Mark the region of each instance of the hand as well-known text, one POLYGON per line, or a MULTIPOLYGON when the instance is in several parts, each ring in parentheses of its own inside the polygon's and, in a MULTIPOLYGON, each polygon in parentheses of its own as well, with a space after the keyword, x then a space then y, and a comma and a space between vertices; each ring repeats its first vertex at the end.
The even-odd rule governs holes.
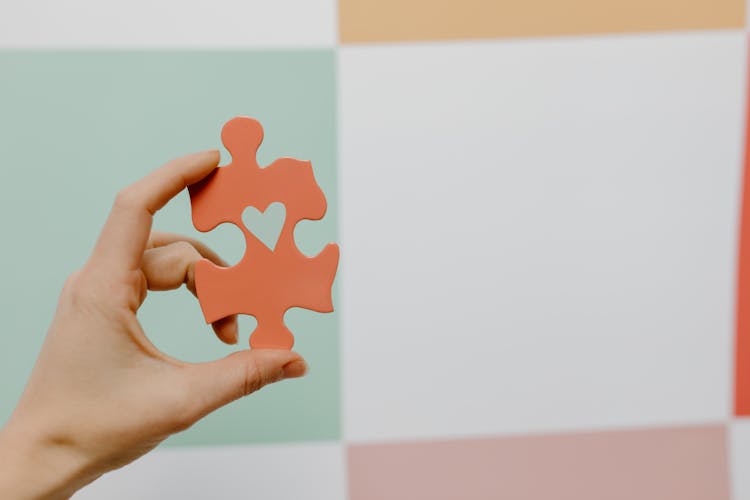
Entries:
MULTIPOLYGON (((159 351, 147 338, 135 314, 150 290, 172 290, 184 284, 194 293, 194 263, 203 257, 223 265, 219 257, 199 242, 173 234, 151 233, 152 215, 187 186, 202 179, 218 166, 219 156, 216 150, 183 157, 171 162, 120 192, 87 264, 67 280, 60 297, 56 314, 25 390, 6 427, 0 433, 0 498, 65 498, 109 470, 115 469, 150 451, 168 436, 185 429, 213 410, 281 379, 302 376, 307 369, 304 360, 294 352, 271 350, 244 350, 212 362, 192 364, 176 360, 159 351)), ((213 324, 217 336, 226 343, 237 342, 237 320, 234 316, 213 324)))

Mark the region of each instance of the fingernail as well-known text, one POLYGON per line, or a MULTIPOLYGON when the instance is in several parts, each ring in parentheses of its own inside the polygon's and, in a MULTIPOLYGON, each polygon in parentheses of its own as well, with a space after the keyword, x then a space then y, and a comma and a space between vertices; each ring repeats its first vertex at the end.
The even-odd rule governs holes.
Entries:
POLYGON ((290 362, 283 367, 283 374, 284 378, 297 378, 303 376, 307 371, 307 364, 301 359, 290 362))

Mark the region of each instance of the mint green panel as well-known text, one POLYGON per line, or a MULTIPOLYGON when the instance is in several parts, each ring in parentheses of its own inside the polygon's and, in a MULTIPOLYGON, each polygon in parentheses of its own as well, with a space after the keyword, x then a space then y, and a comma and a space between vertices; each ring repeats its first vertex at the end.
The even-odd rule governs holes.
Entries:
MULTIPOLYGON (((316 177, 330 203, 325 220, 301 223, 296 233, 299 246, 307 254, 317 253, 327 242, 336 240, 335 56, 332 50, 305 51, 217 52, 0 52, 0 228, 2 232, 0 288, 0 424, 6 421, 20 395, 53 314, 58 292, 66 276, 84 263, 117 191, 177 155, 221 146, 219 136, 222 124, 237 114, 258 118, 265 127, 265 140, 258 157, 261 165, 282 155, 312 160, 316 177)), ((183 445, 211 445, 236 443, 332 440, 340 438, 339 349, 337 316, 295 309, 287 313, 287 323, 296 334, 296 349, 307 358, 311 369, 306 379, 281 382, 217 412, 167 443, 183 445)), ((139 316, 150 338, 167 353, 191 362, 220 358, 235 349, 219 343, 203 320, 197 301, 184 289, 170 293, 151 293, 139 316)), ((189 199, 184 192, 156 216, 155 229, 179 232, 203 239, 233 263, 243 256, 244 244, 238 229, 225 224, 208 234, 199 233, 191 225, 189 199)), ((255 321, 242 318, 240 346, 246 346, 255 321)), ((223 164, 229 155, 222 149, 223 164)))

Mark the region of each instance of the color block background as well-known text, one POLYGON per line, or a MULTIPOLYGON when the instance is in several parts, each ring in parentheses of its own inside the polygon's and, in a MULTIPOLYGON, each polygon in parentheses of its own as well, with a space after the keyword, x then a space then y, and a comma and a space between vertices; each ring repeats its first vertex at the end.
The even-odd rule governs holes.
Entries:
MULTIPOLYGON (((330 203, 326 219, 298 227, 297 240, 311 254, 332 239, 342 243, 342 260, 335 292, 337 312, 328 316, 294 310, 287 318, 312 369, 307 379, 276 385, 216 413, 137 462, 106 476, 78 494, 79 498, 449 499, 750 499, 750 243, 747 170, 748 43, 745 1, 441 1, 314 0, 189 2, 35 1, 0 4, 0 130, 2 259, 6 266, 0 290, 0 424, 10 415, 51 317, 59 287, 67 274, 84 261, 117 189, 178 154, 217 146, 221 124, 235 114, 255 115, 267 129, 261 162, 287 155, 310 159, 330 203)), ((159 347, 186 360, 210 359, 228 353, 203 324, 198 306, 185 291, 150 296, 140 318, 159 347)), ((156 227, 199 236, 236 262, 244 252, 238 231, 225 227, 203 236, 192 228, 185 194, 158 216, 156 227)), ((244 342, 253 324, 243 321, 244 342)))

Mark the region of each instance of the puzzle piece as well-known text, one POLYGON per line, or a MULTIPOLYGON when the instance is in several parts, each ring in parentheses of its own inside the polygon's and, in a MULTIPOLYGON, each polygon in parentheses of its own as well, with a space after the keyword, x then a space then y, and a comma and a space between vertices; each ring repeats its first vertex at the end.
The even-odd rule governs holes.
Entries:
POLYGON ((263 138, 263 129, 259 121, 246 117, 237 117, 226 123, 222 130, 222 141, 232 157, 231 164, 218 168, 203 181, 189 187, 194 227, 205 233, 227 221, 240 228, 246 240, 246 251, 241 261, 233 267, 222 268, 205 259, 196 263, 195 278, 197 293, 206 322, 211 323, 233 314, 247 314, 255 317, 258 324, 250 339, 250 347, 291 349, 295 339, 284 323, 283 316, 289 308, 300 307, 320 312, 333 312, 331 289, 339 260, 339 247, 330 243, 317 256, 310 258, 301 253, 294 242, 294 229, 299 220, 320 220, 325 214, 327 206, 325 197, 314 177, 311 162, 282 157, 263 169, 258 164, 255 156, 263 138), (250 205, 262 213, 274 202, 282 202, 286 211, 285 221, 273 251, 246 228, 242 221, 243 210, 250 205))

